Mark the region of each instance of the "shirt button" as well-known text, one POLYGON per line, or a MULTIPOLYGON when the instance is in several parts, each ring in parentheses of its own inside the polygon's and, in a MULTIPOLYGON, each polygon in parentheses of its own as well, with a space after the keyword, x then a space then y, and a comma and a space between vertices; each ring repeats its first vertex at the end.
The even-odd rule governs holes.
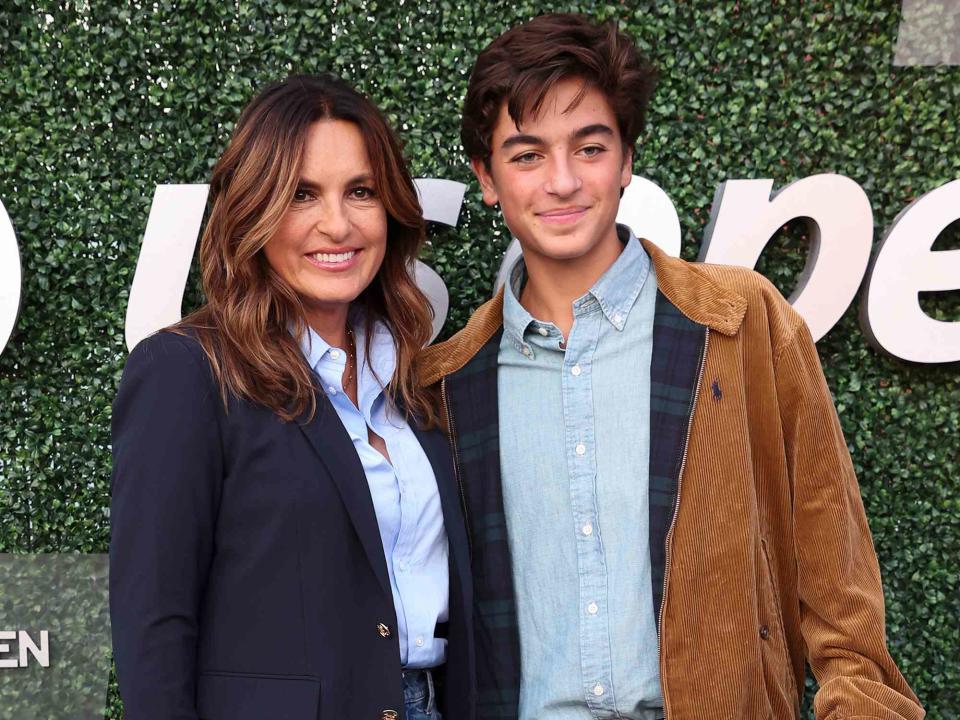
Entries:
POLYGON ((599 608, 596 602, 591 602, 587 607, 587 612, 592 615, 597 615, 599 608))
POLYGON ((531 351, 529 347, 525 345, 522 349, 523 356, 524 355, 530 358, 531 354, 531 351))
POLYGON ((613 321, 615 325, 620 325, 622 321, 622 316, 618 313, 616 313, 613 317, 613 321))
POLYGON ((586 452, 586 446, 582 443, 578 443, 575 448, 575 451, 578 456, 583 456, 586 452))
POLYGON ((548 329, 544 327, 539 327, 538 329, 538 333, 542 336, 546 337, 549 333, 548 329))
POLYGON ((332 350, 330 353, 331 358, 335 360, 340 358, 341 354, 339 350, 332 350))
POLYGON ((582 534, 586 536, 590 536, 593 532, 593 528, 592 523, 587 522, 583 525, 581 529, 582 534))
POLYGON ((328 393, 331 395, 337 395, 338 392, 335 387, 329 385, 328 389, 328 393))
POLYGON ((424 644, 424 638, 421 636, 417 636, 415 642, 418 647, 422 647, 424 644))
POLYGON ((603 695, 605 691, 604 687, 599 682, 594 686, 593 691, 594 695, 599 697, 603 695))
POLYGON ((571 374, 575 376, 580 376, 582 371, 582 370, 578 363, 571 368, 571 374))

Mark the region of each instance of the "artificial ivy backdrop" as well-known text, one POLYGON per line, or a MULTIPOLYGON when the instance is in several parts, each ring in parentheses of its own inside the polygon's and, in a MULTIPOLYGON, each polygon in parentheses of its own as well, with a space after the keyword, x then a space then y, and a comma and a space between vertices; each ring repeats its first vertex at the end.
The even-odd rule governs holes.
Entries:
MULTIPOLYGON (((578 10, 620 21, 659 68, 662 77, 633 169, 668 191, 681 217, 685 258, 695 258, 717 184, 730 178, 773 178, 777 187, 820 172, 837 172, 860 182, 873 203, 877 240, 908 201, 960 176, 960 67, 895 67, 893 61, 901 10, 894 0, 807 1, 781 0, 665 0, 608 4, 472 0, 425 2, 342 0, 298 4, 271 0, 190 0, 40 2, 4 0, 0 14, 0 194, 19 236, 24 275, 22 311, 9 345, 0 358, 0 552, 102 553, 108 549, 111 404, 126 355, 123 330, 126 303, 154 189, 160 183, 205 183, 244 104, 262 85, 296 71, 333 71, 347 78, 381 105, 404 139, 414 175, 471 182, 458 228, 433 230, 425 259, 444 277, 452 294, 447 336, 487 297, 508 238, 497 216, 482 204, 459 144, 458 115, 472 60, 488 41, 511 25, 548 10, 578 10)), ((919 367, 886 357, 869 347, 856 321, 859 298, 818 347, 855 463, 884 577, 890 649, 934 720, 960 717, 960 382, 957 364, 919 367)), ((807 248, 804 225, 794 222, 773 240, 757 266, 788 295, 802 269, 807 248)), ((943 320, 960 320, 960 292, 923 296, 925 311, 943 320)), ((938 238, 935 249, 960 248, 959 222, 938 238)), ((108 718, 120 718, 120 702, 112 690, 108 718)), ((201 300, 194 278, 185 305, 201 300)))

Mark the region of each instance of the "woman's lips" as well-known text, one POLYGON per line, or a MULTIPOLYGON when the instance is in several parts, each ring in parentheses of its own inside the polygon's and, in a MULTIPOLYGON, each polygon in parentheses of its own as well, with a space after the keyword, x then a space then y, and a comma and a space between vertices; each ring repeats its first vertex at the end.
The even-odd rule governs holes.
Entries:
POLYGON ((576 222, 585 215, 588 208, 584 207, 573 207, 549 211, 537 214, 542 222, 549 224, 560 225, 571 224, 576 222))
POLYGON ((358 249, 352 249, 333 253, 318 252, 305 255, 305 257, 310 264, 318 268, 331 271, 342 271, 347 270, 354 266, 357 262, 362 250, 358 249))

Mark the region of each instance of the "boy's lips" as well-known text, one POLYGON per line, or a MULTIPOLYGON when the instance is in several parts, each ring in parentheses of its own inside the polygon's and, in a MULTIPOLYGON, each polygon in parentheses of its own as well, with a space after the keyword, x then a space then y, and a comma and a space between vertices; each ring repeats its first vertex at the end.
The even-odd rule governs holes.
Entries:
POLYGON ((575 222, 581 218, 589 208, 582 206, 573 206, 536 213, 543 222, 550 224, 566 224, 575 222))

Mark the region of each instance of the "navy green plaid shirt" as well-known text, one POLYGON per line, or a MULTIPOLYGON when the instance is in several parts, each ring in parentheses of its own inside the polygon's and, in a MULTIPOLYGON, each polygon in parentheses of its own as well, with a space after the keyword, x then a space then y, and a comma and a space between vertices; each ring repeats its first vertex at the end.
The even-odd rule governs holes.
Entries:
MULTIPOLYGON (((477 720, 517 720, 521 680, 520 644, 510 547, 507 537, 500 471, 500 438, 498 412, 498 355, 503 330, 496 332, 464 366, 446 375, 441 386, 447 401, 450 430, 454 438, 458 470, 470 546, 474 591, 474 618, 476 645, 477 720)), ((701 358, 705 350, 706 328, 685 317, 659 290, 654 314, 650 396, 649 521, 649 548, 651 563, 651 591, 655 615, 660 616, 665 578, 665 543, 677 500, 678 481, 701 358)))

